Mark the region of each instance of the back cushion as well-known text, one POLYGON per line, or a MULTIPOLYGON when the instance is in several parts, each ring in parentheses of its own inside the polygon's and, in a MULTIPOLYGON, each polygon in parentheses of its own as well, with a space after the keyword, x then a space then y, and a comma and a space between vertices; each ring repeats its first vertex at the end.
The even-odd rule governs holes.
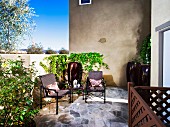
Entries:
POLYGON ((90 79, 91 86, 94 87, 98 86, 102 86, 102 83, 101 85, 102 80, 101 79, 97 80, 93 79, 90 79))

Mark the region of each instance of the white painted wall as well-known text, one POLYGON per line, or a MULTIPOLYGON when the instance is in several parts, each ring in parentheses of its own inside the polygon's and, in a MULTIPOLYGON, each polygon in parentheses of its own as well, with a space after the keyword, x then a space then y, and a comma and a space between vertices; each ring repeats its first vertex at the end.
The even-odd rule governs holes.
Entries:
POLYGON ((151 86, 158 86, 159 82, 158 84, 159 78, 159 63, 158 59, 159 53, 159 32, 156 32, 155 29, 156 27, 161 25, 167 22, 168 21, 170 21, 170 0, 152 0, 151 5, 152 3, 151 7, 152 11, 151 9, 151 37, 152 41, 151 48, 151 86))
POLYGON ((24 64, 27 68, 31 63, 32 65, 32 62, 35 62, 35 68, 36 68, 38 72, 37 73, 37 77, 38 75, 42 75, 46 74, 46 73, 43 68, 38 64, 42 61, 43 61, 44 58, 50 55, 42 54, 0 54, 0 56, 6 59, 17 59, 19 55, 20 56, 21 56, 22 59, 24 59, 24 64))

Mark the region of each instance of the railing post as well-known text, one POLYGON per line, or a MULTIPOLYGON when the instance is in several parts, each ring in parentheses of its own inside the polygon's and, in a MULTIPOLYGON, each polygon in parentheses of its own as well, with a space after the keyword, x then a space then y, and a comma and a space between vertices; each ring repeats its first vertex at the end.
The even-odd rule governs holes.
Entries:
POLYGON ((56 116, 58 113, 58 93, 57 91, 56 103, 56 116))
POLYGON ((40 109, 42 109, 42 86, 40 84, 40 109))
POLYGON ((133 85, 133 83, 132 82, 128 82, 128 108, 129 112, 128 110, 129 114, 128 121, 129 127, 132 127, 132 120, 131 115, 132 117, 131 112, 131 91, 130 87, 134 86, 133 85))

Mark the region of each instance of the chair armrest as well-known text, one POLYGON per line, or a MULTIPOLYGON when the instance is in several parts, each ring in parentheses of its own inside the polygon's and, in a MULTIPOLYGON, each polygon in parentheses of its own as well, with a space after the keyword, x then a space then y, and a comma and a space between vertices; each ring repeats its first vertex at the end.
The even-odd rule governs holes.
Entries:
POLYGON ((68 89, 71 90, 73 89, 73 85, 72 87, 71 82, 68 82, 68 89))
POLYGON ((59 92, 54 89, 50 89, 45 87, 42 88, 45 90, 46 96, 49 96, 49 92, 51 91, 55 91, 53 92, 57 93, 59 92))
POLYGON ((104 84, 105 82, 104 78, 103 77, 102 79, 101 79, 104 84))
POLYGON ((106 81, 104 79, 103 77, 101 82, 104 88, 105 86, 106 88, 106 81))

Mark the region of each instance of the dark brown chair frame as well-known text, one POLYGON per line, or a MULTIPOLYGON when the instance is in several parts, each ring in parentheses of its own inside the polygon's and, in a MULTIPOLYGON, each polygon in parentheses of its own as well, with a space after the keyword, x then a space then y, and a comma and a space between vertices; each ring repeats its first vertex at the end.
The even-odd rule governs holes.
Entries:
POLYGON ((91 93, 93 96, 92 92, 101 92, 104 97, 104 104, 106 101, 106 94, 105 89, 106 91, 106 85, 105 81, 103 77, 103 72, 101 71, 90 71, 87 78, 86 82, 85 95, 85 101, 87 104, 88 95, 89 97, 91 93), (93 88, 93 90, 90 82, 90 79, 94 79, 97 80, 102 79, 102 86, 98 86, 93 88))
MULTIPOLYGON (((47 75, 43 75, 39 76, 41 82, 40 89, 40 109, 42 109, 42 98, 55 98, 56 100, 56 114, 58 114, 58 99, 59 99, 66 95, 66 94, 70 94, 70 90, 61 90, 57 91, 54 89, 48 89, 46 86, 50 84, 54 84, 52 83, 56 82, 56 79, 54 74, 45 74, 47 75), (49 94, 50 91, 54 91, 56 93, 52 94, 49 94)), ((70 99, 71 101, 71 97, 70 95, 70 99)))

